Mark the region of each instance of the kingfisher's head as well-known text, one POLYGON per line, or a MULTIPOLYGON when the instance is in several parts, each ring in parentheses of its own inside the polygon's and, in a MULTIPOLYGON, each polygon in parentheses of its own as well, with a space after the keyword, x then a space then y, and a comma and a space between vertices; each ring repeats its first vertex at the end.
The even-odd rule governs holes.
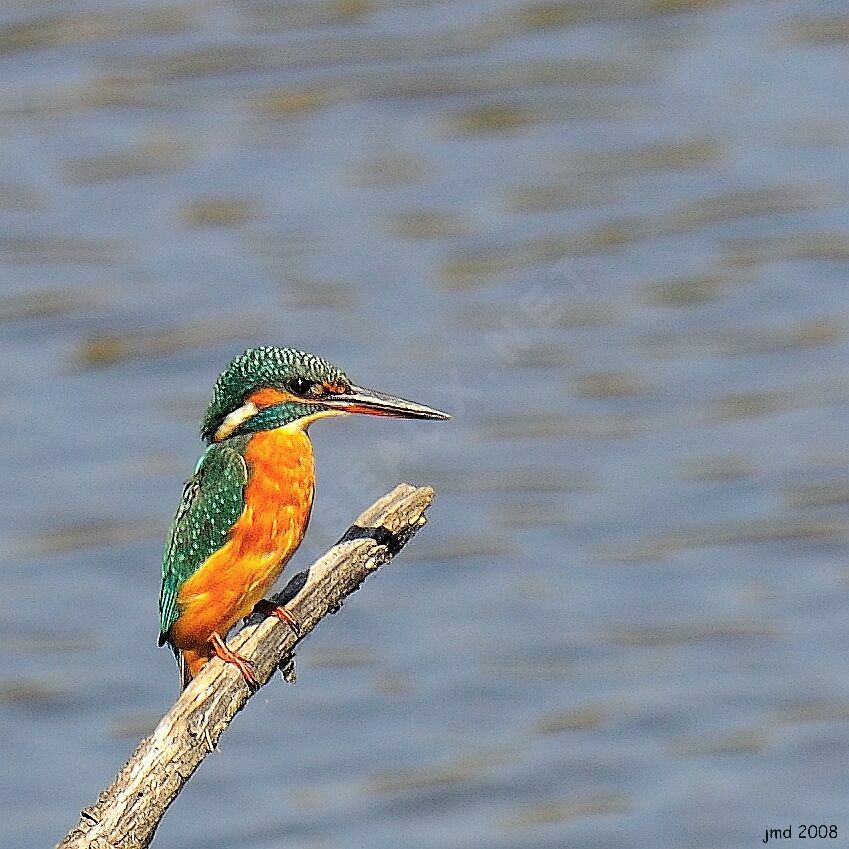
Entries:
POLYGON ((448 415, 437 410, 355 385, 340 368, 319 357, 293 349, 264 346, 247 350, 232 360, 216 381, 212 399, 204 416, 201 433, 206 442, 218 442, 231 436, 288 426, 304 430, 315 419, 327 416, 355 413, 418 419, 448 419, 448 415))

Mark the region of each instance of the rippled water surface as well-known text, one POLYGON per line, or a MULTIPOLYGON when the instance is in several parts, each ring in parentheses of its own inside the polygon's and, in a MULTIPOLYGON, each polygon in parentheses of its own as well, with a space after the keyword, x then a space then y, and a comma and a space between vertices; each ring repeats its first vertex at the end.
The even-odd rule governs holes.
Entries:
POLYGON ((767 826, 832 822, 849 835, 849 452, 847 448, 849 285, 849 18, 844 2, 680 0, 260 0, 157 2, 0 3, 0 402, 2 477, 0 525, 0 847, 53 846, 175 698, 176 679, 170 654, 155 647, 161 539, 201 447, 195 430, 218 370, 245 345, 293 344, 340 362, 356 380, 451 410, 450 424, 349 420, 315 425, 319 481, 315 517, 297 563, 317 557, 363 507, 400 480, 434 484, 439 494, 426 530, 300 650, 298 686, 269 685, 238 719, 167 815, 155 842, 163 849, 310 847, 557 849, 564 847, 754 847, 767 826))

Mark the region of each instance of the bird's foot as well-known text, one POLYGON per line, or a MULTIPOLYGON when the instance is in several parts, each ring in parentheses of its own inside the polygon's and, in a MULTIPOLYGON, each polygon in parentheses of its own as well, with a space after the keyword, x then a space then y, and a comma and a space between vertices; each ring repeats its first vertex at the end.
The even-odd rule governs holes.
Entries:
POLYGON ((262 598, 255 606, 253 612, 266 616, 273 616, 279 620, 288 624, 296 636, 301 636, 301 631, 300 624, 295 616, 283 606, 279 606, 268 600, 262 598))
POLYGON ((254 671, 254 666, 252 662, 243 656, 228 648, 223 639, 217 634, 213 634, 209 641, 214 654, 225 662, 233 664, 240 672, 249 688, 252 690, 258 689, 260 685, 254 671))

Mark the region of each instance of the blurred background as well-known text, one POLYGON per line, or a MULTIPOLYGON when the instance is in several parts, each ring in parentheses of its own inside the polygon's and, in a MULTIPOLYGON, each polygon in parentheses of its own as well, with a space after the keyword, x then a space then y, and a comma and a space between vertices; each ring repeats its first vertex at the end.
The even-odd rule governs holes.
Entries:
POLYGON ((169 652, 155 648, 162 539, 201 448, 196 429, 218 371, 242 348, 261 343, 297 346, 339 362, 355 380, 452 411, 450 424, 347 419, 314 426, 319 482, 314 522, 292 571, 319 555, 366 505, 401 480, 434 484, 439 494, 425 531, 300 650, 298 685, 271 684, 242 714, 163 820, 156 847, 489 848, 754 847, 768 827, 824 822, 849 835, 849 452, 847 446, 849 287, 849 19, 844 2, 680 0, 193 0, 55 2, 0 3, 0 420, 3 429, 0 534, 0 846, 53 846, 174 700, 178 682, 169 652))

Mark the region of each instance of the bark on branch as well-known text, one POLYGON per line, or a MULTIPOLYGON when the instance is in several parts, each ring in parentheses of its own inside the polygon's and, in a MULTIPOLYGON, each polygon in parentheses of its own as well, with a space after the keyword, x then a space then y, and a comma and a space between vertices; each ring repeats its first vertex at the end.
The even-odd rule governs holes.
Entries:
MULTIPOLYGON (((82 811, 80 821, 58 845, 57 849, 139 849, 149 846, 158 825, 169 806, 236 715, 253 695, 234 666, 213 659, 191 683, 149 737, 142 741, 112 784, 101 792, 96 802, 82 811)), ((297 575, 273 601, 286 604, 300 622, 301 634, 298 638, 288 626, 271 617, 247 624, 228 644, 255 662, 256 676, 263 686, 278 669, 291 670, 293 648, 329 613, 335 613, 347 597, 377 568, 390 560, 425 522, 425 513, 434 496, 433 489, 402 484, 367 508, 336 545, 304 572, 297 575)))

